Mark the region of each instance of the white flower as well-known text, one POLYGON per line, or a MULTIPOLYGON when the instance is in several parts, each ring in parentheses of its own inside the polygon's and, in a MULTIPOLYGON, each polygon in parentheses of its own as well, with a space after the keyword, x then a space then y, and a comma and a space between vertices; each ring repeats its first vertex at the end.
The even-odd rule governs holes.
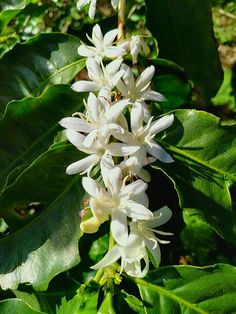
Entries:
POLYGON ((165 97, 159 93, 155 91, 149 89, 150 84, 155 72, 155 66, 150 66, 145 69, 135 81, 134 76, 131 69, 126 64, 122 64, 121 69, 125 71, 121 81, 121 79, 117 82, 116 86, 121 93, 125 99, 129 100, 130 104, 132 104, 131 115, 131 124, 140 125, 140 120, 144 118, 146 122, 149 117, 150 119, 150 114, 146 105, 145 100, 156 101, 164 101, 165 97))
MULTIPOLYGON (((118 244, 122 244, 126 243, 128 236, 128 227, 127 216, 135 220, 152 218, 152 212, 145 206, 148 206, 148 200, 145 191, 148 185, 141 180, 138 180, 127 185, 125 185, 125 179, 122 181, 121 174, 121 170, 117 167, 116 167, 109 171, 108 178, 106 183, 107 191, 94 180, 88 177, 84 177, 82 180, 82 184, 84 188, 91 197, 90 202, 90 208, 96 220, 102 223, 111 217, 111 230, 113 237, 118 244)), ((82 223, 82 231, 84 224, 86 227, 86 221, 82 223)))
POLYGON ((168 235, 172 235, 172 233, 168 233, 153 229, 165 223, 170 219, 172 214, 169 208, 166 206, 153 213, 153 217, 149 219, 141 221, 131 222, 130 227, 131 231, 128 238, 125 243, 126 244, 121 245, 117 244, 109 250, 102 260, 92 267, 92 269, 97 269, 106 267, 112 264, 121 258, 121 272, 124 270, 128 275, 136 277, 144 277, 147 273, 149 269, 149 261, 148 252, 152 255, 153 259, 152 259, 156 267, 159 265, 161 256, 160 250, 158 242, 164 244, 169 243, 169 241, 164 241, 156 238, 155 234, 168 235), (142 266, 142 259, 144 262, 144 266, 142 266))
POLYGON ((148 249, 153 258, 154 265, 158 268, 161 259, 161 255, 160 248, 158 242, 162 244, 166 244, 170 242, 170 241, 161 240, 157 238, 155 234, 166 235, 171 235, 173 234, 154 229, 155 228, 166 223, 171 218, 172 214, 171 210, 166 206, 165 206, 160 209, 154 212, 152 218, 146 220, 131 222, 130 226, 131 234, 135 234, 136 236, 140 238, 140 241, 144 241, 145 245, 148 249))
POLYGON ((89 174, 93 167, 100 163, 101 168, 103 164, 103 172, 110 170, 106 168, 107 163, 106 161, 107 159, 109 164, 111 156, 115 156, 122 157, 129 155, 135 152, 138 148, 138 146, 121 143, 108 143, 108 139, 103 137, 99 137, 94 141, 90 147, 84 146, 85 137, 86 136, 76 131, 71 129, 66 129, 66 135, 67 139, 79 150, 90 155, 73 163, 66 168, 66 173, 70 175, 79 173, 82 174, 86 173, 89 174))
POLYGON ((142 167, 150 162, 156 161, 154 160, 157 159, 165 163, 169 163, 174 162, 173 158, 158 144, 153 140, 157 133, 162 131, 171 126, 174 120, 174 114, 164 116, 158 120, 152 121, 153 117, 150 118, 147 124, 143 126, 142 123, 137 120, 137 125, 133 124, 131 125, 132 133, 130 132, 124 131, 124 134, 116 134, 116 137, 122 141, 130 145, 139 145, 139 149, 130 157, 136 157, 136 165, 133 159, 132 164, 132 169, 133 173, 138 175, 142 167), (150 160, 147 157, 147 153, 155 158, 150 160), (141 123, 141 126, 138 124, 141 123))
POLYGON ((112 30, 105 34, 104 38, 100 27, 97 23, 93 28, 92 34, 92 38, 91 39, 88 35, 87 37, 95 47, 89 46, 83 44, 78 48, 78 52, 81 56, 90 57, 94 57, 97 61, 101 61, 104 57, 109 58, 113 58, 122 57, 126 52, 124 48, 124 44, 121 44, 117 46, 112 46, 114 40, 118 33, 118 29, 116 29, 112 30))
POLYGON ((88 13, 90 18, 93 19, 94 19, 95 14, 96 10, 96 6, 97 0, 79 0, 77 3, 77 9, 79 10, 86 5, 90 3, 89 11, 88 13))
MULTIPOLYGON (((138 162, 136 157, 132 156, 133 157, 125 157, 125 158, 121 163, 117 165, 122 171, 123 176, 128 176, 132 177, 134 175, 138 176, 140 178, 146 182, 150 182, 151 181, 151 177, 149 172, 146 170, 142 168, 141 170, 140 167, 137 167, 138 162)), ((155 159, 151 157, 147 157, 145 161, 146 163, 145 165, 155 161, 155 159)))
POLYGON ((75 82, 72 86, 72 89, 78 92, 100 91, 101 89, 105 89, 110 90, 115 87, 118 81, 122 76, 126 72, 123 70, 119 70, 123 60, 121 59, 117 59, 104 66, 102 62, 101 64, 96 60, 91 57, 86 60, 86 64, 88 72, 88 76, 93 81, 83 81, 83 80, 75 82))
POLYGON ((130 234, 127 240, 126 239, 126 244, 122 246, 117 244, 110 249, 107 253, 102 260, 95 265, 90 268, 94 269, 98 269, 106 267, 112 264, 121 258, 121 272, 124 270, 128 275, 139 278, 143 277, 147 274, 149 267, 149 259, 147 250, 146 250, 144 241, 140 237, 135 234, 130 234), (142 261, 144 259, 144 266, 143 268, 142 261))
POLYGON ((150 50, 147 44, 142 40, 140 36, 134 35, 132 35, 130 41, 129 39, 128 44, 130 52, 130 53, 132 57, 133 64, 136 64, 138 60, 137 61, 138 54, 142 52, 146 55, 148 55, 150 52, 150 50))
POLYGON ((76 113, 81 117, 70 117, 64 118, 59 122, 62 127, 84 133, 89 133, 85 138, 83 145, 86 147, 90 147, 93 143, 97 136, 101 139, 102 136, 105 140, 109 140, 110 136, 114 133, 113 131, 119 132, 123 133, 123 129, 116 123, 121 114, 123 110, 128 104, 126 100, 110 105, 109 102, 104 99, 103 102, 100 101, 101 97, 97 98, 93 93, 90 93, 88 99, 86 106, 86 115, 80 113, 76 113))

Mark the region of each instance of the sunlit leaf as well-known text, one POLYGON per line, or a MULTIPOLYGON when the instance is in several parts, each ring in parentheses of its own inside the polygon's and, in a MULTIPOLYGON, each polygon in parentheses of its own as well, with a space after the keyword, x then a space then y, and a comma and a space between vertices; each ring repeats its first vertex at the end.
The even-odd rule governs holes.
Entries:
POLYGON ((229 191, 229 183, 236 180, 236 125, 228 126, 223 126, 218 118, 208 113, 194 110, 178 110, 173 112, 175 116, 175 120, 172 126, 166 130, 166 135, 157 141, 174 157, 175 162, 168 164, 159 162, 155 165, 166 173, 173 181, 179 196, 180 206, 191 215, 202 215, 211 226, 223 237, 234 243, 236 234, 236 214, 232 207, 229 191))
POLYGON ((10 51, 4 55, 0 62, 0 112, 4 113, 5 107, 8 102, 12 100, 19 100, 26 97, 38 96, 42 94, 45 89, 52 85, 59 84, 68 84, 74 77, 85 65, 85 59, 80 57, 78 54, 77 49, 80 43, 79 39, 70 35, 55 33, 49 33, 33 37, 23 44, 18 44, 10 51))
POLYGON ((19 283, 29 283, 33 285, 35 289, 42 290, 46 289, 50 280, 57 274, 70 268, 79 262, 78 242, 80 229, 79 230, 80 218, 79 214, 83 192, 80 181, 81 176, 69 176, 65 174, 65 168, 71 163, 81 158, 81 154, 70 145, 64 145, 50 150, 42 155, 31 164, 17 179, 13 184, 8 186, 1 195, 0 202, 0 214, 4 219, 9 227, 7 236, 0 240, 0 284, 3 289, 16 289, 19 283))
POLYGON ((36 310, 32 308, 26 303, 20 299, 5 299, 7 300, 0 301, 0 313, 3 314, 15 313, 18 314, 24 313, 25 314, 46 314, 45 312, 39 311, 36 310))
POLYGON ((22 167, 28 164, 41 153, 48 149, 51 144, 58 131, 62 129, 58 123, 65 116, 70 115, 75 111, 82 110, 83 106, 82 95, 72 91, 70 86, 60 85, 51 87, 39 97, 33 98, 29 97, 20 101, 14 101, 8 104, 4 117, 0 121, 0 187, 4 186, 7 177, 11 172, 11 176, 8 180, 13 181, 22 171, 22 167))
POLYGON ((228 265, 221 264, 213 266, 205 267, 204 268, 188 266, 173 266, 160 268, 159 270, 152 272, 144 279, 134 279, 138 285, 145 309, 145 313, 150 314, 162 313, 183 314, 188 314, 199 313, 203 314, 212 313, 234 313, 236 310, 236 294, 235 290, 236 282, 236 271, 235 267, 228 265))

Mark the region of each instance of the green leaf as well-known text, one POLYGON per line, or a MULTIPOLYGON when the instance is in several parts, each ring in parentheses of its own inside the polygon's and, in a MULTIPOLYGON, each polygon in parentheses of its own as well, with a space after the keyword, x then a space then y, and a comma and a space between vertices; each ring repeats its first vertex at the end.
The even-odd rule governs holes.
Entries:
MULTIPOLYGON (((118 297, 118 300, 117 305, 120 311, 120 313, 128 313, 132 314, 133 313, 144 314, 145 312, 145 310, 142 301, 133 295, 127 293, 126 291, 122 290, 118 292, 119 299, 118 297)), ((119 311, 118 312, 119 314, 119 311)))
POLYGON ((215 40, 213 36, 213 31, 211 13, 210 0, 156 0, 146 0, 147 8, 147 24, 153 35, 157 38, 160 51, 159 57, 171 60, 183 67, 189 79, 194 82, 196 90, 200 97, 208 101, 216 94, 222 82, 223 76, 220 64, 215 40))
POLYGON ((41 309, 40 305, 35 294, 31 293, 29 293, 17 290, 16 290, 11 291, 15 294, 16 298, 20 299, 34 309, 38 311, 42 310, 41 309))
POLYGON ((175 118, 173 126, 166 130, 166 135, 157 141, 162 146, 171 154, 175 161, 169 164, 157 162, 155 167, 159 168, 169 176, 173 181, 179 196, 180 206, 191 215, 197 215, 204 216, 205 220, 224 238, 235 243, 236 227, 236 213, 232 208, 229 190, 229 181, 236 181, 236 125, 228 126, 223 126, 218 118, 208 113, 194 110, 177 110, 173 111, 175 118))
POLYGON ((78 72, 84 68, 86 59, 79 57, 77 50, 80 43, 79 39, 70 35, 55 33, 49 33, 37 36, 30 39, 25 43, 16 45, 12 50, 5 54, 0 62, 0 112, 4 112, 6 104, 12 100, 19 100, 29 96, 33 97, 41 95, 49 86, 57 84, 66 84, 70 82, 78 72))
POLYGON ((54 138, 58 131, 62 129, 58 123, 62 118, 69 115, 77 110, 81 111, 83 107, 82 97, 80 93, 73 92, 69 86, 63 85, 57 85, 49 88, 41 96, 34 98, 29 97, 20 101, 14 101, 8 104, 4 117, 0 121, 0 187, 3 187, 8 175, 11 174, 10 179, 8 176, 8 181, 14 181, 16 177, 20 174, 23 167, 31 162, 40 154, 47 150, 52 143, 54 138))
POLYGON ((107 252, 109 247, 109 236, 110 235, 106 234, 93 242, 89 251, 89 256, 94 263, 96 263, 102 259, 107 252))
POLYGON ((9 226, 10 235, 0 240, 0 286, 4 289, 16 289, 19 283, 27 283, 32 284, 35 289, 42 290, 46 289, 50 280, 59 273, 68 269, 77 264, 80 260, 79 256, 78 247, 81 201, 84 193, 81 186, 81 176, 70 176, 65 174, 65 168, 71 163, 80 159, 82 155, 71 145, 65 145, 50 150, 42 155, 31 164, 17 179, 14 183, 5 189, 0 198, 0 214, 9 226))
POLYGON ((105 296, 103 301, 102 302, 102 303, 97 313, 100 314, 116 314, 116 312, 113 307, 113 296, 111 292, 109 291, 108 291, 105 296))
POLYGON ((6 300, 0 301, 0 313, 3 314, 7 314, 11 313, 18 314, 44 314, 44 312, 39 311, 35 310, 23 301, 19 299, 8 299, 6 300))
POLYGON ((173 266, 160 268, 159 270, 149 273, 145 279, 134 279, 138 285, 145 308, 145 313, 150 314, 162 313, 181 314, 179 313, 188 314, 199 313, 203 314, 212 313, 235 313, 236 309, 236 294, 235 290, 236 284, 236 269, 232 265, 221 264, 202 268, 189 266, 173 266))
POLYGON ((0 29, 3 30, 4 28, 14 16, 15 16, 29 4, 33 0, 0 0, 0 29))
POLYGON ((152 84, 155 90, 159 92, 165 96, 166 100, 160 104, 161 108, 162 108, 162 112, 167 112, 178 108, 185 104, 187 104, 190 102, 192 89, 190 82, 187 79, 183 69, 174 63, 167 60, 157 58, 156 60, 152 60, 152 64, 156 66, 155 75, 152 80, 152 84))
POLYGON ((62 303, 60 307, 58 308, 57 309, 56 314, 96 314, 97 312, 98 294, 100 286, 96 283, 92 281, 90 281, 90 282, 83 285, 82 285, 78 291, 77 295, 72 299, 68 301, 67 302, 65 298, 62 299, 62 303))

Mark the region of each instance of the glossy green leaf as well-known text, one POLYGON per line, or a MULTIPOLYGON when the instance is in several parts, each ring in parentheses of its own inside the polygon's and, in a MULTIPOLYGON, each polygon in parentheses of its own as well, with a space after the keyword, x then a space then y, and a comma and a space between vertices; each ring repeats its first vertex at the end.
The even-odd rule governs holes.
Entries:
POLYGON ((80 211, 81 201, 84 193, 80 182, 82 176, 70 176, 65 174, 66 167, 71 163, 81 158, 81 154, 74 148, 70 145, 65 145, 50 150, 42 155, 31 164, 17 179, 14 183, 5 189, 0 198, 0 214, 9 226, 9 235, 0 240, 0 284, 3 289, 16 289, 19 283, 27 283, 32 284, 35 289, 42 290, 46 289, 50 280, 57 274, 70 268, 79 262, 78 241, 79 237, 80 211))
POLYGON ((36 310, 32 308, 26 303, 20 299, 5 299, 7 300, 0 301, 0 313, 3 314, 7 314, 11 313, 18 314, 46 314, 46 313, 39 311, 36 310))
POLYGON ((33 0, 0 0, 0 30, 3 30, 6 25, 8 24, 11 19, 28 5, 33 0))
POLYGON ((147 8, 147 24, 153 35, 157 38, 160 51, 159 57, 171 60, 183 67, 189 79, 193 81, 199 97, 209 101, 217 92, 223 80, 223 75, 220 64, 215 40, 213 36, 213 31, 211 13, 210 0, 146 0, 147 8))
POLYGON ((4 113, 5 107, 8 102, 12 100, 19 100, 29 96, 40 96, 49 86, 57 84, 68 84, 74 77, 85 65, 85 59, 80 57, 78 54, 77 49, 80 43, 79 39, 70 35, 55 33, 49 33, 37 36, 30 39, 25 43, 16 45, 13 49, 4 55, 0 62, 0 112, 4 113))
POLYGON ((81 111, 83 107, 83 103, 81 94, 72 91, 69 85, 57 85, 49 88, 41 96, 34 98, 29 97, 20 101, 14 101, 8 104, 4 117, 0 121, 0 187, 3 187, 6 180, 13 181, 21 173, 23 168, 37 157, 41 153, 47 150, 52 143, 54 138, 58 131, 62 129, 58 123, 63 117, 70 115, 77 110, 81 111), (11 172, 11 177, 7 177, 11 172))
POLYGON ((229 190, 229 181, 236 181, 236 125, 228 126, 221 125, 219 118, 208 113, 194 110, 177 110, 173 112, 175 116, 175 120, 173 126, 166 130, 166 136, 158 139, 158 143, 164 147, 173 157, 176 162, 169 164, 157 162, 156 166, 166 173, 173 181, 179 196, 180 206, 191 215, 202 215, 211 226, 223 237, 234 243, 236 234, 236 213, 232 208, 229 190))
POLYGON ((164 314, 168 313, 175 314, 190 314, 199 313, 203 314, 216 313, 235 313, 236 309, 236 268, 229 265, 220 264, 218 265, 205 267, 177 266, 163 267, 156 271, 149 273, 145 279, 134 279, 138 285, 145 308, 145 313, 150 314, 164 314))

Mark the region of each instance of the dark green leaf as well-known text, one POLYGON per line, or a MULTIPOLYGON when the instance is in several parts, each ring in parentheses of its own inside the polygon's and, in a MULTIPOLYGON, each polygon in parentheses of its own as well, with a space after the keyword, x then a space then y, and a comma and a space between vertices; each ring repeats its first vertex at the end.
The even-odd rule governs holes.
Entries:
POLYGON ((0 200, 0 214, 4 219, 8 225, 10 234, 4 238, 0 240, 0 284, 3 289, 16 289, 19 283, 29 283, 33 285, 35 289, 42 290, 46 289, 50 280, 57 274, 70 268, 79 262, 78 245, 80 217, 79 214, 83 192, 80 181, 81 176, 69 176, 65 174, 65 168, 71 163, 81 158, 81 154, 74 148, 70 145, 64 145, 50 150, 42 155, 31 164, 17 179, 14 183, 6 188, 2 194, 0 200))
POLYGON ((167 112, 178 108, 190 102, 192 89, 190 82, 187 80, 186 75, 181 67, 179 67, 173 62, 167 60, 161 59, 155 59, 157 60, 152 60, 152 64, 156 66, 155 76, 153 77, 152 84, 155 90, 159 92, 165 96, 166 100, 160 104, 162 112, 167 112))
POLYGON ((213 36, 213 31, 211 13, 210 0, 156 0, 146 0, 147 8, 147 25, 157 39, 160 51, 159 57, 171 60, 182 66, 186 72, 189 79, 193 81, 199 96, 208 101, 216 94, 222 82, 223 77, 221 69, 215 40, 213 36))
POLYGON ((35 310, 23 301, 19 299, 8 299, 6 300, 0 301, 0 313, 3 314, 7 314, 11 313, 18 314, 44 314, 44 312, 39 311, 35 310))
POLYGON ((190 314, 199 313, 203 314, 212 313, 222 314, 229 313, 235 313, 236 309, 236 271, 235 267, 228 265, 220 264, 214 266, 204 267, 204 268, 188 266, 173 266, 160 268, 159 270, 152 272, 144 279, 135 279, 135 282, 138 284, 141 296, 143 300, 145 308, 145 313, 150 314, 164 314, 168 313, 175 314, 190 314))
POLYGON ((62 129, 58 123, 62 118, 78 110, 81 111, 83 107, 81 94, 72 91, 70 86, 62 85, 50 87, 47 91, 37 98, 30 97, 20 101, 14 101, 9 104, 2 120, 0 120, 0 142, 1 146, 0 153, 0 186, 3 186, 7 177, 11 172, 11 174, 7 181, 13 181, 21 173, 23 168, 37 157, 41 153, 48 149, 58 131, 62 129))
POLYGON ((122 290, 118 292, 119 297, 118 300, 118 308, 119 308, 121 313, 128 313, 132 314, 133 313, 144 314, 145 312, 145 310, 142 301, 133 295, 129 294, 123 290, 122 290))
POLYGON ((166 130, 166 136, 158 140, 161 145, 166 148, 173 157, 176 162, 169 164, 159 162, 155 164, 173 180, 180 199, 180 206, 191 215, 203 215, 206 220, 221 236, 230 241, 235 243, 236 227, 236 213, 232 208, 229 190, 229 181, 236 181, 236 125, 228 126, 222 126, 218 118, 208 113, 194 110, 178 110, 173 112, 175 116, 175 120, 172 127, 166 130))
POLYGON ((23 44, 17 44, 12 50, 5 54, 0 62, 0 112, 4 112, 6 104, 12 100, 18 100, 30 96, 39 96, 48 87, 55 84, 66 84, 71 81, 74 77, 85 65, 85 59, 80 57, 77 52, 77 49, 80 43, 79 39, 70 35, 55 33, 50 33, 48 34, 42 34, 32 38, 23 44))

